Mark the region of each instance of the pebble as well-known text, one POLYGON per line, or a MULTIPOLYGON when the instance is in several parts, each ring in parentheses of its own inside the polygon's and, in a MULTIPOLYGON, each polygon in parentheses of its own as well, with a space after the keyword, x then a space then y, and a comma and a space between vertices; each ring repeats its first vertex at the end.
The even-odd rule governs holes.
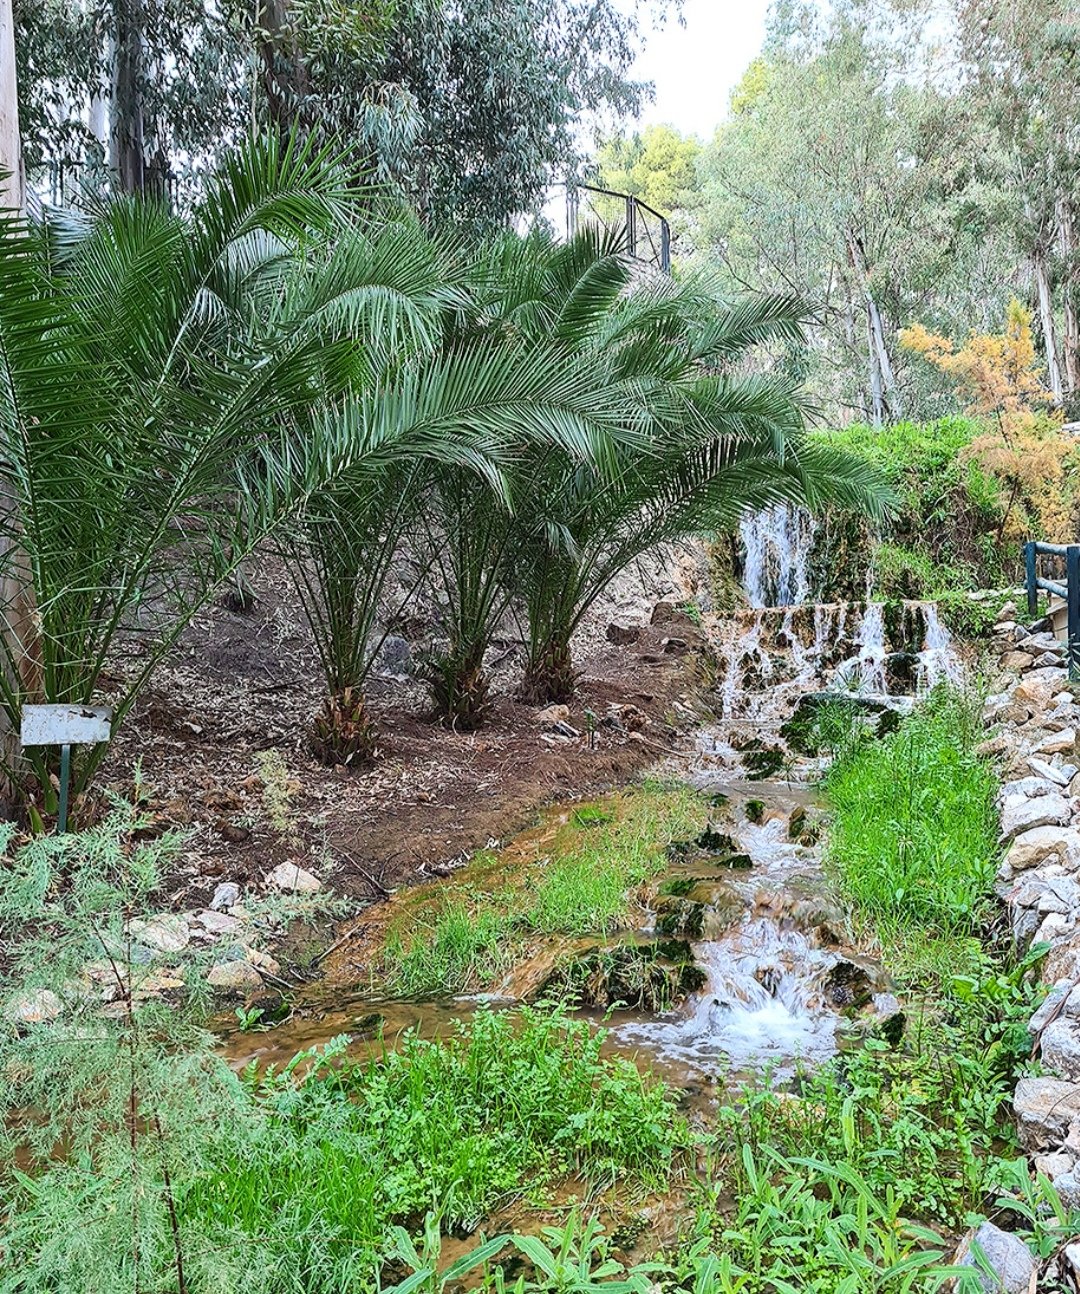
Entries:
POLYGON ((215 911, 226 911, 238 902, 240 893, 239 886, 232 882, 223 882, 217 886, 210 903, 210 908, 215 911))

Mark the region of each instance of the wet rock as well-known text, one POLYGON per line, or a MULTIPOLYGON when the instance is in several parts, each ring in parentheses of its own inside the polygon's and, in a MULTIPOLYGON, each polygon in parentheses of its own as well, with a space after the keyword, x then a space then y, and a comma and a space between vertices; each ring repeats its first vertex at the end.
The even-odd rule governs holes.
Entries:
POLYGON ((239 901, 240 893, 239 886, 232 882, 223 882, 217 886, 210 903, 210 908, 215 911, 226 911, 239 901))
POLYGON ((640 627, 620 624, 612 621, 606 628, 606 639, 613 644, 622 646, 634 644, 640 639, 642 631, 640 627))
POLYGON ((1042 1076, 1020 1078, 1013 1099, 1021 1144, 1030 1152, 1056 1149, 1063 1145, 1071 1123, 1080 1118, 1080 1085, 1066 1080, 1042 1076))
POLYGON ((728 833, 719 830, 710 822, 695 841, 697 847, 709 853, 718 854, 730 854, 736 850, 736 844, 733 837, 728 833))
POLYGON ((1048 794, 1030 798, 1023 796, 1011 796, 1003 803, 1001 818, 1001 839, 1004 844, 1022 833, 1038 827, 1066 825, 1070 818, 1070 804, 1061 794, 1048 794))
POLYGON ((1080 833, 1073 829, 1054 826, 1041 826, 1020 833, 1013 840, 1005 856, 1005 861, 1016 873, 1051 862, 1057 863, 1071 870, 1080 865, 1080 833))
POLYGON ((689 644, 686 639, 678 637, 667 637, 662 640, 661 646, 665 655, 684 655, 688 653, 690 649, 689 644))
POLYGON ((867 969, 845 958, 840 958, 828 972, 821 984, 826 1000, 839 1010, 859 1008, 871 1000, 873 989, 872 979, 867 969))
POLYGON ((1075 1020, 1061 1017, 1050 1021, 1043 1030, 1041 1036, 1041 1054, 1044 1067, 1052 1074, 1065 1079, 1080 1080, 1080 1027, 1075 1020))
POLYGON ((244 1003, 245 1012, 252 1013, 257 1012, 262 1022, 269 1023, 280 1021, 288 1012, 288 1007, 281 993, 271 988, 263 987, 248 995, 244 1003))
POLYGON ((705 909, 704 904, 673 896, 659 899, 656 903, 656 932, 665 936, 682 936, 693 939, 700 938, 704 929, 705 909))
POLYGON ((49 1022, 59 1017, 63 1010, 62 1001, 56 993, 47 988, 42 988, 9 1000, 4 1007, 4 1018, 17 1025, 25 1025, 49 1022))
POLYGON ((266 885, 282 892, 295 893, 314 893, 321 889, 322 883, 318 878, 298 865, 290 862, 283 862, 274 868, 266 877, 266 885))
POLYGON ((613 1007, 619 1005, 646 1011, 664 1011, 700 989, 705 982, 705 972, 693 962, 690 946, 685 940, 668 939, 649 944, 626 944, 608 948, 599 948, 580 955, 555 970, 544 982, 540 990, 540 997, 569 1000, 580 1006, 613 1007))
POLYGON ((207 977, 208 983, 213 987, 227 993, 246 994, 263 989, 263 982, 259 973, 251 963, 244 959, 236 959, 217 964, 211 967, 207 977))
POLYGON ((1029 1248, 1020 1238, 1001 1229, 989 1222, 985 1222, 965 1236, 956 1253, 954 1263, 959 1266, 977 1268, 979 1283, 986 1294, 1028 1294, 1036 1271, 1035 1260, 1029 1248), (976 1246, 981 1256, 981 1261, 975 1257, 976 1246))
POLYGON ((130 932, 140 943, 158 953, 172 953, 181 951, 187 947, 190 941, 190 931, 187 919, 181 914, 165 913, 146 920, 136 919, 131 921, 129 925, 130 932))

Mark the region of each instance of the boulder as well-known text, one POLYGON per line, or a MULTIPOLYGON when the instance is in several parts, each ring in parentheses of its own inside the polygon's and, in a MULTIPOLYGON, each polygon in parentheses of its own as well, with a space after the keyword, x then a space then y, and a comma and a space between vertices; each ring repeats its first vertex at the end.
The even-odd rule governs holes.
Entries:
POLYGON ((1041 1173, 1052 1180, 1071 1170, 1075 1161, 1071 1155, 1063 1152, 1059 1152, 1051 1154, 1034 1157, 1034 1166, 1037 1172, 1041 1173))
POLYGON ((385 671, 394 675, 403 676, 412 673, 413 664, 411 647, 407 640, 398 635, 389 634, 383 641, 378 653, 378 664, 385 671))
POLYGON ((565 723, 569 718, 570 713, 568 705, 562 704, 554 704, 538 711, 535 717, 537 722, 545 726, 553 726, 560 723, 565 723))
POLYGON ((1050 1073, 1064 1079, 1080 1080, 1080 1027, 1073 1018, 1059 1017, 1047 1023, 1041 1034, 1041 1054, 1044 1066, 1050 1073))
POLYGON ((1080 932, 1075 932, 1065 940, 1051 948, 1042 969, 1041 977, 1045 982, 1054 983, 1064 980, 1075 984, 1080 978, 1080 932))
POLYGON ((1067 727, 1058 732, 1051 733, 1033 747, 1032 754, 1047 755, 1071 753, 1075 752, 1077 735, 1075 727, 1067 727))
POLYGON ((313 893, 321 889, 322 882, 311 873, 294 863, 284 862, 274 868, 266 877, 266 884, 273 889, 290 893, 313 893))
POLYGON ((198 926, 208 934, 215 937, 235 933, 241 926, 241 920, 227 913, 208 909, 193 915, 192 924, 198 926))
POLYGON ((1001 838, 1003 843, 1010 841, 1022 833, 1040 827, 1065 825, 1070 820, 1070 804, 1061 794, 1053 793, 1030 798, 1022 795, 1011 796, 1006 799, 1002 807, 1001 824, 1001 838))
POLYGON ((1015 650, 1010 650, 1001 657, 1000 663, 1003 669, 1018 672, 1027 671, 1033 664, 1034 658, 1026 652, 1015 650))
POLYGON ((1043 779, 1060 787, 1067 787, 1076 769, 1068 772, 1064 769, 1055 766, 1036 756, 1032 756, 1028 762, 1032 773, 1035 777, 1043 779))
POLYGON ((263 982, 258 970, 248 961, 241 958, 220 963, 210 968, 207 979, 210 986, 228 993, 246 994, 262 989, 263 982))
POLYGON ((1080 1210, 1080 1176, 1071 1168, 1065 1172, 1059 1174, 1053 1178, 1053 1184, 1065 1208, 1070 1211, 1080 1210))
POLYGON ((642 630, 637 626, 624 625, 613 621, 606 628, 606 639, 613 644, 621 646, 632 645, 640 639, 642 630))
POLYGON ((986 1294, 1028 1294, 1036 1271, 1036 1262, 1028 1246, 1018 1237, 987 1221, 968 1233, 961 1242, 954 1259, 956 1266, 976 1268, 979 1273, 979 1283, 986 1294))
POLYGON ((1043 777, 1030 775, 1009 781, 1002 786, 998 794, 999 803, 1003 803, 1012 798, 1021 797, 1032 799, 1051 794, 1059 794, 1061 788, 1053 782, 1043 777))
POLYGON ((1063 1145, 1071 1123, 1080 1118, 1080 1084, 1045 1076, 1020 1078, 1014 1093, 1013 1101, 1021 1144, 1030 1152, 1055 1150, 1063 1145))
POLYGON ((997 702, 1002 696, 1011 697, 1012 702, 1026 706, 1033 710, 1042 710, 1050 708, 1053 698, 1053 688, 1045 681, 1024 679, 1013 688, 1011 693, 999 694, 989 699, 987 705, 992 701, 997 702))

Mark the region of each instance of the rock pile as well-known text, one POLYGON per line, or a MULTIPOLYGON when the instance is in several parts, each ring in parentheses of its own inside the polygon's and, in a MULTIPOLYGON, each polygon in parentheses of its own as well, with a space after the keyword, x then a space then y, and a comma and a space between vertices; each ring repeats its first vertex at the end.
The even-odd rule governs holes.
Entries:
POLYGON ((1021 952, 1042 941, 1051 946, 1042 972, 1052 991, 1028 1024, 1041 1056, 1043 1075, 1021 1079, 1013 1096, 1019 1135, 1038 1169, 1051 1178, 1067 1206, 1080 1206, 1080 748, 1080 689, 1069 686, 1063 645, 1049 633, 1032 632, 1016 621, 1016 607, 1009 605, 994 630, 993 642, 1008 685, 985 702, 984 719, 992 733, 982 749, 1000 759, 1004 780, 999 796, 1003 857, 998 872, 997 891, 1005 905, 1015 943, 1021 952))

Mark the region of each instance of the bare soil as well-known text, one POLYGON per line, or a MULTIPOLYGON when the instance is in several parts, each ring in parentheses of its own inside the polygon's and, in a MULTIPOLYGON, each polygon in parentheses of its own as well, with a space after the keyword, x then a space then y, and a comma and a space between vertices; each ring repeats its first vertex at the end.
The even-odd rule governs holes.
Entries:
POLYGON ((578 736, 567 736, 542 719, 543 707, 522 706, 512 696, 520 671, 520 645, 508 640, 494 649, 493 713, 483 730, 457 733, 435 722, 420 678, 380 675, 370 686, 370 706, 384 733, 379 758, 369 769, 327 768, 311 756, 307 735, 322 696, 318 663, 309 632, 279 573, 270 566, 256 578, 256 607, 246 614, 215 604, 192 625, 115 740, 102 778, 115 791, 130 796, 136 790, 135 765, 140 767, 138 790, 158 825, 185 828, 185 847, 166 885, 167 900, 178 910, 205 904, 222 880, 258 891, 270 869, 283 860, 295 861, 317 874, 331 891, 353 900, 379 901, 389 889, 445 873, 475 850, 506 838, 529 824, 544 804, 594 795, 624 784, 670 750, 680 731, 700 722, 700 688, 707 651, 702 634, 688 618, 661 605, 657 624, 641 626, 637 640, 622 646, 606 642, 601 625, 584 634, 580 685, 566 721, 578 736), (595 714, 596 732, 590 748, 586 710, 595 714))

